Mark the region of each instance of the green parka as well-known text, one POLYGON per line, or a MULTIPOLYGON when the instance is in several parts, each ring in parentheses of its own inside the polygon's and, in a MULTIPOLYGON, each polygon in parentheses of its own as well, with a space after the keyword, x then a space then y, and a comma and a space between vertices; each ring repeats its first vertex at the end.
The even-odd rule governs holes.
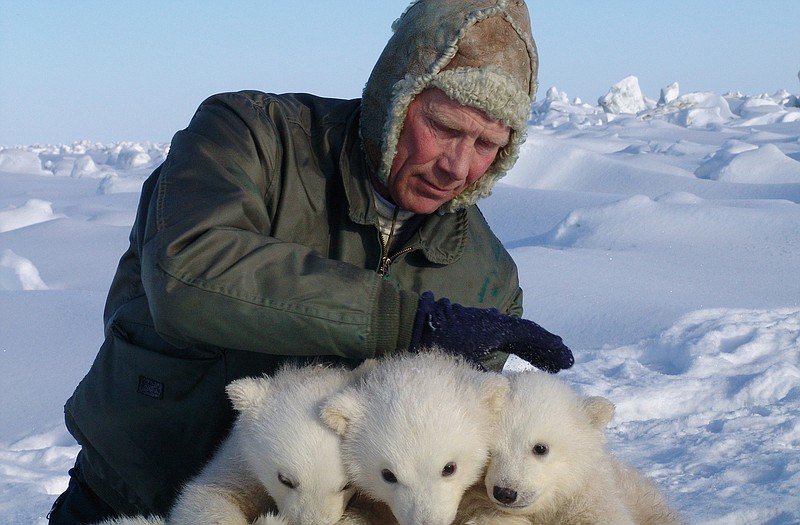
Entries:
POLYGON ((352 361, 407 350, 420 292, 428 290, 466 306, 493 308, 520 316, 522 298, 515 265, 474 204, 453 213, 427 215, 382 274, 382 248, 365 159, 358 132, 360 100, 341 101, 306 95, 274 95, 246 92, 214 96, 202 104, 188 128, 175 135, 167 160, 145 182, 129 248, 122 258, 108 296, 104 317, 106 339, 88 373, 66 404, 67 427, 83 447, 83 468, 91 487, 120 513, 165 513, 183 482, 198 471, 230 427, 234 414, 225 396, 224 385, 238 377, 272 372, 289 356, 352 361))
MULTIPOLYGON (((414 2, 394 25, 395 31, 368 80, 362 100, 336 100, 307 95, 270 95, 258 92, 225 93, 205 100, 186 129, 175 134, 167 159, 144 184, 128 251, 121 258, 104 311, 105 340, 91 368, 66 404, 66 426, 82 446, 82 467, 90 487, 119 513, 165 514, 185 479, 197 473, 229 429, 235 415, 223 391, 226 384, 239 377, 273 372, 287 357, 327 359, 353 365, 366 358, 407 351, 420 294, 427 291, 469 307, 495 308, 516 317, 522 314, 522 297, 514 262, 489 227, 475 204, 516 161, 536 87, 538 61, 523 0, 423 0, 414 2), (409 102, 427 87, 440 89, 456 101, 479 109, 511 128, 510 140, 486 174, 435 214, 419 217, 395 253, 383 253, 370 175, 385 184, 409 102)), ((506 356, 496 354, 488 367, 500 368, 506 356)))

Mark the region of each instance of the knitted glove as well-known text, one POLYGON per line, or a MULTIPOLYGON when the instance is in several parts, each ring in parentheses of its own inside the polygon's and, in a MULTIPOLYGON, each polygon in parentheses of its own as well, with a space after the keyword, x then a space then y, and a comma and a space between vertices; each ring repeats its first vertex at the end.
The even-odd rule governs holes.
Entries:
POLYGON ((513 353, 538 368, 553 373, 571 367, 574 362, 572 353, 559 336, 552 334, 534 322, 505 315, 494 309, 471 308, 452 303, 446 297, 435 301, 432 292, 426 292, 421 295, 413 329, 410 350, 417 351, 426 347, 437 346, 450 353, 460 354, 468 360, 480 365, 481 358, 498 351, 513 353))

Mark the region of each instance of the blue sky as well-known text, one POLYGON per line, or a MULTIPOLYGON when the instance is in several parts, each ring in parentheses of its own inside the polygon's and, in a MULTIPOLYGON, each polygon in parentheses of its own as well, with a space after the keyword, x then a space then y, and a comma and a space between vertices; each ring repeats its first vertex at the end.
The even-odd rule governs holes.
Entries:
MULTIPOLYGON (((123 2, 118 1, 0 0, 0 145, 94 141, 168 141, 175 131, 185 126, 198 104, 209 94, 226 90, 303 91, 334 97, 357 97, 390 32, 390 23, 406 8, 409 0, 305 1, 237 0, 215 3, 183 0, 123 2)), ((782 88, 800 93, 800 12, 796 0, 674 0, 670 2, 571 0, 529 0, 534 36, 540 51, 540 97, 551 85, 593 104, 613 84, 629 74, 636 75, 646 96, 657 99, 661 88, 677 80, 683 93, 695 91, 770 93, 782 88)))

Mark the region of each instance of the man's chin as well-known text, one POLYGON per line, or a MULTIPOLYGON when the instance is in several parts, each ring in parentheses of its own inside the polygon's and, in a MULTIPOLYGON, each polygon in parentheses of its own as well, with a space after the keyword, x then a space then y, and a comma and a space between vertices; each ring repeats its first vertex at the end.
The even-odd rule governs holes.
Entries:
POLYGON ((418 192, 408 195, 400 203, 400 207, 418 214, 430 214, 434 213, 443 205, 450 201, 453 197, 452 193, 418 191, 418 192))
POLYGON ((425 215, 435 213, 446 201, 422 198, 418 198, 406 204, 401 203, 401 207, 406 210, 413 212, 413 213, 425 215))

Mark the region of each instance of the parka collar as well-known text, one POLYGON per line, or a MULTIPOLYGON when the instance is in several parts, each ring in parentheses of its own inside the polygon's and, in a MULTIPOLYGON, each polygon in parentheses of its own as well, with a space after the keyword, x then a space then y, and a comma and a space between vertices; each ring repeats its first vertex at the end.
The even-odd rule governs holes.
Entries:
MULTIPOLYGON (((348 214, 350 219, 357 224, 378 226, 378 217, 369 177, 369 168, 359 134, 359 122, 360 112, 356 111, 348 122, 344 145, 340 156, 339 165, 348 206, 348 214)), ((407 245, 420 250, 429 261, 438 264, 449 264, 458 260, 464 252, 468 231, 467 210, 463 209, 453 213, 434 213, 426 217, 417 231, 412 236, 407 245)))

